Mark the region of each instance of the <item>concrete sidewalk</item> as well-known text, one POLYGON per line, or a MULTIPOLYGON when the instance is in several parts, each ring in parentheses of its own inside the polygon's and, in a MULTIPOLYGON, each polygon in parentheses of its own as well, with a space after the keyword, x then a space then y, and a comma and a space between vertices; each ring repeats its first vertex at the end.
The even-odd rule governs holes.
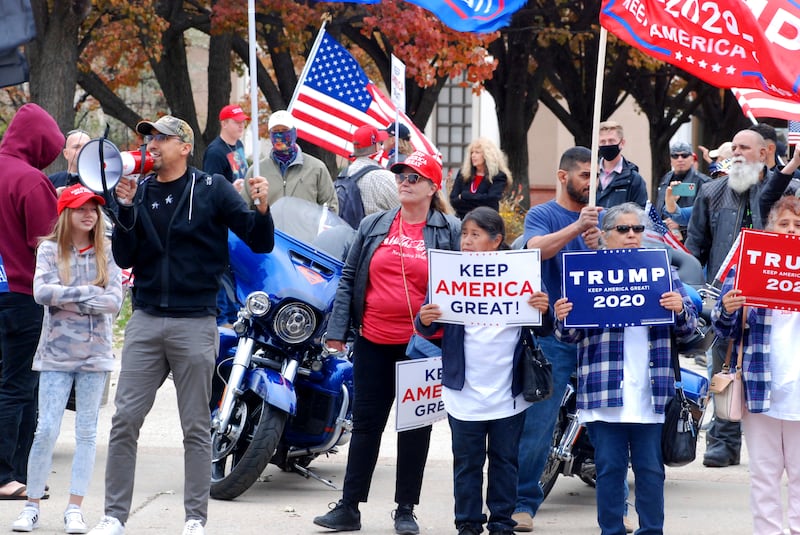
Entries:
MULTIPOLYGON (((159 392, 155 405, 141 432, 133 509, 125 530, 129 534, 181 534, 184 519, 182 495, 183 475, 182 441, 173 386, 169 379, 159 392)), ((227 502, 211 500, 206 531, 210 534, 267 534, 296 535, 330 532, 312 524, 312 517, 326 513, 329 502, 336 502, 342 493, 313 480, 269 466, 259 482, 237 500, 227 502)), ((746 534, 752 532, 749 510, 747 456, 743 450, 742 465, 720 469, 704 468, 701 463, 704 445, 701 435, 697 460, 689 466, 667 470, 665 532, 669 534, 746 534)), ((426 469, 421 505, 416 510, 422 534, 454 534, 450 433, 445 421, 434 426, 431 450, 426 469)), ((595 491, 576 478, 561 478, 535 518, 535 532, 542 535, 598 533, 595 516, 595 491)), ((394 534, 390 513, 394 507, 395 434, 390 428, 385 434, 369 502, 362 505, 362 534, 394 534)), ((74 437, 74 413, 67 412, 55 454, 52 472, 49 482, 51 498, 43 502, 39 534, 63 533, 62 514, 66 505, 74 437)), ((95 475, 83 508, 87 522, 94 526, 102 514, 105 459, 113 402, 101 410, 95 475)), ((347 450, 345 446, 339 454, 315 461, 311 466, 318 474, 340 486, 343 479, 347 450)), ((0 501, 0 522, 8 532, 24 501, 0 501)), ((635 492, 631 473, 631 491, 635 492)), ((115 381, 112 377, 112 400, 115 381)))

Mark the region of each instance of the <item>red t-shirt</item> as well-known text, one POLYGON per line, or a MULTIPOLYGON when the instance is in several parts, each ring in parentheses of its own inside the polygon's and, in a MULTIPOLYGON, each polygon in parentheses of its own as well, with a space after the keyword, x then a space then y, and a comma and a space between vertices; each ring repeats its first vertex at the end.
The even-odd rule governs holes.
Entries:
POLYGON ((477 193, 479 187, 481 183, 484 178, 484 175, 480 174, 476 174, 473 178, 473 180, 470 185, 470 190, 472 194, 477 193))
POLYGON ((406 344, 413 333, 411 314, 416 315, 426 296, 428 279, 427 253, 423 233, 426 221, 416 224, 402 223, 403 236, 399 231, 399 213, 393 222, 386 237, 376 250, 370 262, 368 283, 366 289, 362 336, 375 343, 384 344, 406 344), (403 264, 411 305, 410 311, 403 278, 403 264), (403 262, 399 259, 402 250, 403 262))

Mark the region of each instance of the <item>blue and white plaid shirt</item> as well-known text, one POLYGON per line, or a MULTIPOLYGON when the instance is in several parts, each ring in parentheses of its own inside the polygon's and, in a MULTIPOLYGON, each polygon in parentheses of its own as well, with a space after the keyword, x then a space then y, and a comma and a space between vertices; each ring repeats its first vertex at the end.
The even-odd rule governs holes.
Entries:
MULTIPOLYGON (((746 406, 751 413, 767 412, 770 407, 771 390, 770 343, 772 320, 772 309, 748 307, 747 325, 744 343, 742 374, 745 387, 746 406)), ((737 345, 741 337, 742 325, 741 317, 742 308, 729 315, 722 306, 721 297, 712 313, 712 325, 719 338, 733 340, 731 363, 735 364, 737 345)), ((735 269, 731 269, 728 274, 722 287, 720 296, 723 296, 734 287, 735 269)))
MULTIPOLYGON (((578 409, 592 409, 604 407, 620 407, 624 404, 622 391, 624 359, 624 328, 565 328, 562 321, 557 321, 555 336, 566 343, 578 343, 578 374, 577 405, 578 409)), ((648 327, 648 338, 652 400, 656 414, 663 414, 666 403, 674 394, 674 374, 671 362, 671 336, 673 329, 677 339, 688 338, 694 331, 697 324, 696 311, 679 278, 676 271, 672 269, 673 288, 683 296, 683 312, 676 315, 676 325, 656 325, 648 327)))

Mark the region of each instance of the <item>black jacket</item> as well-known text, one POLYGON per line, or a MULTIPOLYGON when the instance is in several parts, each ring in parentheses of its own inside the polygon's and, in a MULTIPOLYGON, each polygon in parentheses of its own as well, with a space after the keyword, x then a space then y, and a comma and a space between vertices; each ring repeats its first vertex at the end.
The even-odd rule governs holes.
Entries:
MULTIPOLYGON (((360 331, 363 320, 364 305, 371 261, 376 250, 387 235, 400 207, 393 209, 369 215, 360 224, 354 241, 350 248, 337 290, 332 312, 328 322, 328 338, 332 340, 346 340, 348 328, 352 325, 360 331)), ((431 209, 428 214, 426 225, 423 230, 424 241, 427 249, 460 250, 460 221, 456 218, 431 209)))
POLYGON ((502 171, 493 177, 490 182, 485 176, 478 187, 476 192, 472 193, 470 186, 474 180, 475 172, 473 167, 473 174, 468 182, 464 182, 461 171, 458 172, 453 182, 452 190, 450 193, 450 202, 460 220, 471 210, 480 206, 487 206, 499 212, 499 204, 507 185, 507 176, 502 171))
POLYGON ((623 163, 621 172, 613 177, 612 180, 607 187, 597 191, 596 196, 596 205, 601 207, 608 208, 627 202, 634 202, 644 208, 648 198, 645 181, 638 172, 638 167, 633 163, 623 158, 623 163))
POLYGON ((215 308, 220 276, 228 263, 228 228, 248 244, 254 252, 269 253, 274 246, 274 227, 270 211, 264 215, 250 210, 231 184, 221 175, 208 175, 197 169, 188 167, 189 178, 178 202, 166 236, 159 236, 149 214, 149 210, 142 201, 150 181, 156 180, 155 175, 148 176, 139 184, 133 207, 119 207, 119 223, 113 231, 112 248, 116 263, 123 268, 132 267, 135 276, 134 297, 135 306, 169 315, 215 308))

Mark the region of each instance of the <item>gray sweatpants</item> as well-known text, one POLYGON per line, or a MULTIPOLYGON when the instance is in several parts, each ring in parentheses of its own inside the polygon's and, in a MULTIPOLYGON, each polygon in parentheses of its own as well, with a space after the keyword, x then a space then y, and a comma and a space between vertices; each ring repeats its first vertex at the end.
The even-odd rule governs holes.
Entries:
POLYGON ((146 416, 152 407, 156 393, 171 370, 176 390, 179 413, 184 439, 184 502, 186 519, 198 519, 205 525, 209 498, 211 451, 209 402, 213 369, 218 345, 215 317, 190 318, 156 317, 138 310, 133 313, 126 327, 120 374, 115 400, 116 411, 113 417, 109 441, 105 481, 105 514, 115 518, 124 524, 127 520, 131 509, 139 432, 146 416))

